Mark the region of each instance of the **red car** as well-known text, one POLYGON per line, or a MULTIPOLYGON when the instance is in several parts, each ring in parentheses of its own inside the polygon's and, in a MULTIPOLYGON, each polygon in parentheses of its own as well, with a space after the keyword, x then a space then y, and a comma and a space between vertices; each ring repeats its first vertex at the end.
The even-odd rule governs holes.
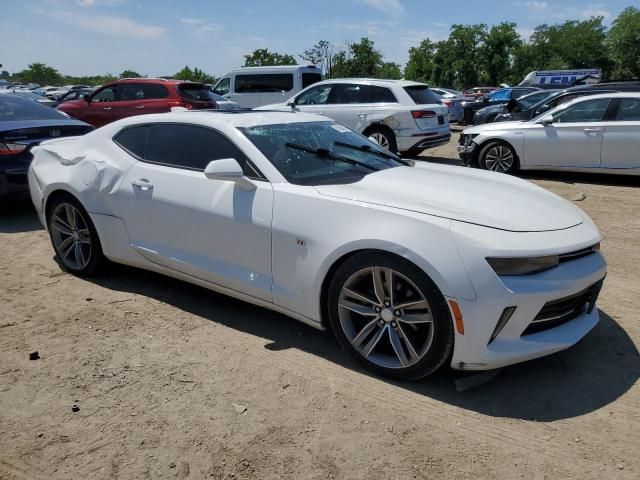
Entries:
POLYGON ((479 98, 497 89, 497 87, 474 87, 464 92, 464 96, 479 98))
POLYGON ((75 118, 90 124, 96 128, 125 117, 142 114, 170 112, 171 107, 183 107, 189 109, 216 109, 217 105, 208 87, 203 84, 185 81, 158 79, 134 78, 119 80, 105 85, 89 95, 85 95, 83 99, 66 102, 59 105, 57 109, 75 118))

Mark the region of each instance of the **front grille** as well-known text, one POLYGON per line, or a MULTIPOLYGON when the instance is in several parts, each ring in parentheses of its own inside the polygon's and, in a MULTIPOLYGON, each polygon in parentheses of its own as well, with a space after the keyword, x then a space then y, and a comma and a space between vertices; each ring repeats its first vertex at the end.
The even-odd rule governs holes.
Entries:
POLYGON ((444 116, 442 115, 438 115, 437 120, 438 118, 438 124, 440 125, 444 125, 445 121, 444 116))
POLYGON ((576 318, 586 312, 590 313, 595 306, 603 281, 602 280, 592 286, 578 293, 559 299, 547 302, 522 334, 523 336, 547 330, 564 324, 576 318))
POLYGON ((575 260, 582 257, 595 253, 599 250, 599 244, 580 250, 559 255, 559 263, 575 260))

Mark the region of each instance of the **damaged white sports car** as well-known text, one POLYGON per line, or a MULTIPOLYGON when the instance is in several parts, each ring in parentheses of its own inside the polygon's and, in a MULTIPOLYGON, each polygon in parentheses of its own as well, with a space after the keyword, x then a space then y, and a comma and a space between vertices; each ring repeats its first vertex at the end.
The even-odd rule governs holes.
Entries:
POLYGON ((318 328, 331 328, 340 343, 370 370, 393 378, 412 379, 424 377, 445 363, 462 370, 492 369, 570 348, 599 321, 595 302, 607 268, 599 248, 600 234, 589 218, 574 205, 526 181, 496 173, 403 161, 364 137, 327 118, 303 113, 265 112, 176 112, 132 117, 113 123, 81 137, 49 141, 35 148, 29 175, 31 197, 63 266, 73 274, 92 275, 105 259, 170 275, 283 313, 318 328))

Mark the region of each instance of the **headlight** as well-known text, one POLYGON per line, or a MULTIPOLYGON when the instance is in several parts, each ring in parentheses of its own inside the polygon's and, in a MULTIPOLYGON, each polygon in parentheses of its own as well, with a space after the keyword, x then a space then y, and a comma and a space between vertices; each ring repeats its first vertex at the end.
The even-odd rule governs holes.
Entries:
POLYGON ((548 270, 555 267, 559 264, 559 256, 553 254, 552 256, 530 257, 504 258, 490 257, 485 259, 496 273, 498 276, 509 276, 526 275, 538 273, 548 270))

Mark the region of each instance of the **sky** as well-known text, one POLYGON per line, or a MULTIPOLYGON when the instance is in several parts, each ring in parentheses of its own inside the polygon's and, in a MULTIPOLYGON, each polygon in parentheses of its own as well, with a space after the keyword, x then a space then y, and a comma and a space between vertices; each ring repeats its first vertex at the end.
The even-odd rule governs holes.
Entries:
POLYGON ((220 0, 27 0, 0 0, 0 62, 5 70, 16 72, 35 62, 42 62, 70 75, 117 74, 128 68, 148 76, 171 75, 188 65, 218 76, 243 64, 245 55, 260 47, 297 56, 321 39, 341 44, 358 41, 363 35, 372 39, 385 56, 385 60, 405 64, 409 49, 427 37, 435 41, 447 38, 451 24, 516 22, 522 35, 528 37, 536 25, 560 23, 569 19, 584 19, 597 15, 603 16, 607 25, 627 6, 640 4, 638 0, 591 1, 587 0, 536 1, 526 0, 460 0, 453 2, 445 0, 249 0, 238 1, 220 0))

